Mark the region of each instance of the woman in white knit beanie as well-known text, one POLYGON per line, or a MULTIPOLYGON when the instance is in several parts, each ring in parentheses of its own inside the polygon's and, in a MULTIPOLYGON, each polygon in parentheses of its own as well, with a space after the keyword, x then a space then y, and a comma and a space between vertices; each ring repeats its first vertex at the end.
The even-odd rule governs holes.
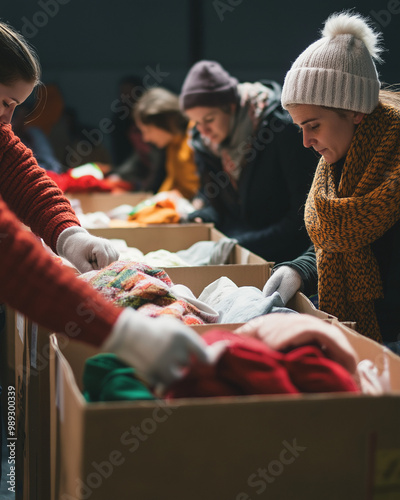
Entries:
POLYGON ((400 298, 400 100, 397 93, 381 90, 375 62, 380 62, 380 35, 375 32, 365 19, 355 13, 343 12, 329 17, 322 31, 322 37, 307 48, 295 61, 286 76, 282 92, 282 104, 302 132, 304 146, 315 150, 321 157, 306 204, 305 224, 313 245, 309 251, 294 261, 281 264, 263 289, 266 296, 278 290, 287 302, 300 288, 307 294, 315 293, 318 287, 319 307, 343 321, 354 321, 359 332, 377 341, 386 343, 395 350, 400 339, 400 322, 397 318, 400 298))

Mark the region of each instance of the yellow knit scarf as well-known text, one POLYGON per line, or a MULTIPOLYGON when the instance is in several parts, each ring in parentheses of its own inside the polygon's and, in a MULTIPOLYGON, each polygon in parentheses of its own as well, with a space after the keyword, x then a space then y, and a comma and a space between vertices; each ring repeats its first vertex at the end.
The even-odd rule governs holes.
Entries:
POLYGON ((374 308, 374 301, 383 297, 382 281, 376 259, 370 247, 371 243, 380 238, 400 217, 400 111, 388 106, 379 104, 373 113, 364 117, 357 129, 346 157, 341 178, 337 189, 335 181, 335 167, 321 159, 306 203, 305 218, 307 230, 316 250, 318 273, 319 301, 321 309, 336 316, 340 321, 356 321, 357 329, 360 333, 378 341, 382 340, 374 308))

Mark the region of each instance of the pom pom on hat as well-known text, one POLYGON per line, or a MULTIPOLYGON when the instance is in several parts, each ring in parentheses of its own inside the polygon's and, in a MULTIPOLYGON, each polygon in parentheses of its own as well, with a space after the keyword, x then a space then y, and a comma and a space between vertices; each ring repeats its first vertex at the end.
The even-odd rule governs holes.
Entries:
POLYGON ((328 18, 322 31, 322 37, 307 48, 295 61, 286 76, 282 91, 282 104, 284 108, 294 104, 309 104, 351 110, 370 114, 378 104, 380 84, 374 61, 380 61, 380 35, 371 28, 365 19, 358 15, 344 12, 332 15, 328 18))
POLYGON ((381 34, 374 31, 361 16, 357 15, 358 14, 349 15, 345 13, 340 13, 338 14, 332 14, 326 21, 323 29, 321 33, 323 37, 333 39, 335 36, 349 34, 364 42, 365 45, 372 58, 379 62, 383 62, 379 55, 382 51, 382 47, 380 46, 381 34))

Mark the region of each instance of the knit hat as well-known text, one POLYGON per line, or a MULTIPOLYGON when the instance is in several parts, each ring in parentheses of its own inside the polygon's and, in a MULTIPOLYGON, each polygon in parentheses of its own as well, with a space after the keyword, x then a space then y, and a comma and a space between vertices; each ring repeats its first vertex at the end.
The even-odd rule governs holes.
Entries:
POLYGON ((282 106, 286 109, 289 104, 310 104, 338 108, 366 113, 371 113, 378 104, 380 84, 374 60, 381 61, 379 54, 381 50, 379 46, 380 35, 373 30, 361 16, 347 12, 331 15, 325 23, 321 38, 312 44, 298 57, 285 77, 282 93, 282 106))
POLYGON ((183 110, 199 106, 210 107, 220 106, 226 104, 233 103, 237 100, 238 96, 237 90, 238 80, 230 75, 218 62, 212 61, 204 60, 198 62, 191 68, 184 81, 180 97, 180 103, 183 110))

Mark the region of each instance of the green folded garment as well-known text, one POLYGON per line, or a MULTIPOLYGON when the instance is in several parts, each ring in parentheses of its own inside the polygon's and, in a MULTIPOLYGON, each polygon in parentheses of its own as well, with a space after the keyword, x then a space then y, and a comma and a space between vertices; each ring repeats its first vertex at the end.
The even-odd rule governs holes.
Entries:
POLYGON ((124 364, 116 355, 109 353, 102 353, 86 359, 83 376, 83 395, 88 402, 97 402, 127 400, 152 400, 156 399, 144 383, 137 378, 135 373, 135 369, 124 364))

